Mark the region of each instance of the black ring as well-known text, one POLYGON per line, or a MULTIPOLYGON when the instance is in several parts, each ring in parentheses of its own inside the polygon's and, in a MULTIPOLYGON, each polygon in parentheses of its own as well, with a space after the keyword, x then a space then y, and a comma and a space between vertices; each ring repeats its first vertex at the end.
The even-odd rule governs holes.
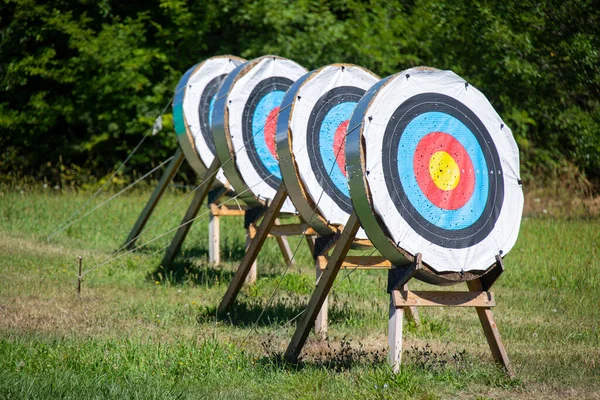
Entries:
POLYGON ((258 104, 263 97, 269 93, 276 91, 281 91, 286 92, 293 83, 293 80, 283 77, 270 77, 258 83, 254 88, 247 99, 242 118, 242 128, 243 138, 247 155, 261 178, 270 186, 277 191, 281 183, 281 179, 275 176, 267 169, 258 155, 254 146, 254 135, 252 131, 252 122, 255 111, 258 104))
POLYGON ((205 142, 213 155, 216 154, 214 140, 209 122, 210 103, 217 93, 220 86, 227 74, 223 74, 212 79, 205 87, 200 98, 198 110, 200 130, 205 142))
POLYGON ((387 188, 390 194, 392 201, 404 220, 408 223, 415 232, 427 240, 442 247, 459 249, 471 247, 485 239, 494 228, 502 207, 504 196, 504 185, 502 168, 497 150, 488 131, 476 114, 462 103, 451 97, 437 93, 423 93, 412 97, 401 104, 394 112, 386 128, 383 139, 382 158, 382 166, 387 188), (481 216, 471 225, 462 229, 450 230, 438 227, 425 219, 415 208, 407 197, 401 182, 398 170, 398 149, 401 138, 408 124, 415 118, 424 113, 434 111, 445 113, 461 121, 474 135, 483 153, 488 170, 495 171, 488 175, 489 181, 487 197, 485 206, 481 216), (389 143, 389 147, 384 146, 389 143))
POLYGON ((337 105, 346 102, 351 102, 358 103, 364 94, 365 90, 352 86, 340 86, 327 92, 319 98, 312 110, 309 119, 307 127, 306 143, 310 162, 318 182, 323 189, 335 202, 344 212, 350 214, 353 210, 350 198, 340 191, 331 180, 330 175, 330 170, 325 166, 320 154, 320 137, 319 133, 325 118, 330 110, 337 105))

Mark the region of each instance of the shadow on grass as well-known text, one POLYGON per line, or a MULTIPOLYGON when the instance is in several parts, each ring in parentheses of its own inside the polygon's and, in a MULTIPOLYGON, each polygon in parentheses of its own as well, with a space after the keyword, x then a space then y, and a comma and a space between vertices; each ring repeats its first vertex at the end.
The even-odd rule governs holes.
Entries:
POLYGON ((306 354, 300 357, 297 362, 291 362, 285 359, 282 353, 278 352, 273 352, 270 343, 264 342, 262 344, 267 355, 257 360, 260 365, 277 369, 297 371, 306 368, 322 368, 338 372, 348 371, 355 367, 367 365, 371 366, 376 365, 382 366, 386 365, 386 350, 366 350, 362 343, 353 344, 351 339, 344 337, 339 344, 332 345, 328 339, 319 342, 317 345, 318 350, 315 353, 314 344, 311 354, 306 354))
MULTIPOLYGON (((249 299, 239 300, 223 314, 216 316, 219 320, 237 327, 252 327, 255 323, 259 326, 281 325, 287 322, 292 318, 304 310, 305 301, 298 296, 293 295, 277 299, 267 308, 265 299, 249 299)), ((216 314, 216 307, 205 307, 197 317, 198 323, 203 323, 213 321, 216 314)))
MULTIPOLYGON (((154 281, 167 282, 171 284, 180 284, 185 283, 199 286, 210 287, 217 286, 224 283, 228 285, 231 281, 239 265, 237 262, 233 262, 235 269, 223 264, 216 265, 208 264, 206 256, 202 261, 198 262, 198 258, 205 254, 201 250, 194 252, 188 251, 182 256, 176 258, 169 267, 160 265, 152 272, 148 274, 147 279, 154 281)), ((264 271, 268 268, 261 268, 259 275, 259 279, 277 280, 281 279, 281 273, 276 271, 272 272, 264 271)))
POLYGON ((308 366, 306 363, 301 360, 294 362, 290 362, 285 359, 282 353, 269 353, 268 355, 258 358, 256 362, 259 366, 270 368, 274 370, 297 371, 302 370, 308 366))
MULTIPOLYGON (((229 240, 221 240, 220 245, 220 256, 221 262, 238 262, 242 260, 246 252, 245 248, 245 244, 236 240, 233 241, 229 240)), ((178 256, 184 258, 192 258, 196 259, 201 258, 208 260, 209 255, 208 248, 201 245, 197 246, 189 247, 182 250, 178 256)))
POLYGON ((187 283, 200 286, 210 287, 219 285, 222 282, 230 282, 235 272, 218 266, 204 265, 196 265, 188 259, 178 259, 168 268, 160 266, 148 275, 148 279, 155 281, 167 282, 171 284, 178 284, 187 283))
MULTIPOLYGON (((220 245, 220 256, 222 262, 234 262, 241 261, 245 254, 245 243, 238 240, 229 240, 221 240, 220 245)), ((187 243, 187 246, 180 250, 177 256, 179 258, 203 259, 208 260, 209 254, 208 247, 200 243, 187 243)), ((156 252, 159 257, 163 257, 167 250, 163 245, 150 245, 136 248, 135 252, 146 254, 152 254, 156 252)), ((142 241, 138 239, 138 246, 142 241)))
POLYGON ((369 349, 360 342, 356 343, 345 337, 338 343, 332 343, 328 339, 312 344, 310 349, 301 356, 297 362, 287 361, 282 353, 278 351, 274 352, 270 343, 262 342, 266 355, 256 360, 259 365, 275 370, 298 371, 309 368, 325 369, 340 373, 367 366, 369 369, 378 368, 385 373, 384 380, 390 385, 397 385, 410 392, 416 393, 419 386, 428 381, 435 381, 446 384, 451 382, 460 385, 466 382, 476 382, 489 386, 507 388, 515 388, 523 385, 519 378, 512 378, 507 375, 499 364, 491 363, 487 360, 482 360, 464 350, 452 353, 436 352, 427 344, 423 347, 413 347, 405 350, 403 364, 399 374, 394 374, 389 366, 387 359, 387 347, 373 348, 369 349))

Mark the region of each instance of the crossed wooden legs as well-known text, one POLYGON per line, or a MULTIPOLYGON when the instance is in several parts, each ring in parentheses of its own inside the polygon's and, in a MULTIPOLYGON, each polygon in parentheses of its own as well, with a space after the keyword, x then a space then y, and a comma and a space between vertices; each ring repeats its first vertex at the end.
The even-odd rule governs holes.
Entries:
MULTIPOLYGON (((161 262, 162 267, 170 267, 181 247, 204 201, 208 196, 210 213, 209 228, 209 259, 212 264, 220 264, 220 216, 245 215, 246 211, 241 209, 233 209, 216 203, 225 194, 226 189, 222 188, 211 191, 216 174, 220 166, 219 162, 215 159, 206 173, 201 183, 195 192, 191 203, 186 212, 174 237, 161 262)), ((168 165, 159 182, 128 236, 124 246, 128 248, 132 248, 166 189, 184 160, 184 154, 179 147, 172 160, 168 165)), ((277 236, 277 242, 287 263, 292 259, 291 249, 285 237, 277 236)), ((256 263, 252 263, 254 267, 250 275, 250 284, 256 280, 256 263)), ((247 243, 252 239, 248 236, 247 243)))
MULTIPOLYGON (((393 370, 397 372, 400 366, 402 349, 402 332, 404 313, 418 306, 442 306, 475 307, 493 356, 497 362, 501 363, 509 376, 515 376, 492 315, 491 308, 496 304, 492 293, 487 291, 501 273, 503 268, 501 258, 497 257, 496 267, 489 272, 490 278, 482 278, 467 282, 470 292, 446 292, 442 291, 424 292, 412 292, 407 289, 406 282, 410 277, 402 284, 401 289, 392 288, 391 292, 389 330, 389 360, 393 370)), ((359 222, 354 212, 350 217, 318 282, 317 286, 310 299, 305 312, 286 350, 284 357, 291 362, 296 362, 319 312, 324 303, 338 273, 351 246, 354 237, 359 227, 359 222)), ((420 262, 420 256, 417 256, 415 262, 420 262)))
POLYGON ((514 373, 490 309, 496 305, 493 293, 488 291, 483 291, 478 280, 468 282, 469 292, 428 291, 409 291, 405 286, 401 289, 392 291, 390 295, 391 299, 390 305, 389 330, 389 360, 394 372, 398 372, 401 363, 402 349, 402 327, 404 310, 410 306, 417 307, 433 306, 438 307, 475 307, 489 346, 496 361, 502 365, 509 376, 514 378, 514 373))

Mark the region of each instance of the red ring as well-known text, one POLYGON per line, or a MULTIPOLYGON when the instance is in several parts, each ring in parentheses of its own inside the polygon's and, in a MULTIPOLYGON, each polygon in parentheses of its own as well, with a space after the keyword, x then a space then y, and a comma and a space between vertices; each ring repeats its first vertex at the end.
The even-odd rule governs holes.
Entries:
POLYGON ((417 145, 414 156, 413 165, 415 176, 418 184, 421 190, 430 201, 437 207, 448 210, 455 210, 464 206, 470 199, 473 193, 475 184, 475 177, 473 165, 469 155, 462 144, 456 139, 447 133, 441 132, 433 132, 424 136, 417 145), (431 158, 434 154, 441 151, 446 152, 454 159, 458 166, 460 171, 460 177, 459 182, 455 188, 451 190, 442 190, 435 183, 431 177, 429 166, 431 158))
POLYGON ((264 136, 266 145, 273 157, 277 159, 275 147, 275 139, 278 116, 279 110, 281 107, 277 106, 270 112, 266 120, 264 128, 264 136))
POLYGON ((344 176, 347 176, 346 167, 345 143, 346 141, 347 127, 349 123, 349 120, 345 120, 337 127, 334 135, 333 144, 333 151, 338 167, 341 171, 344 176))

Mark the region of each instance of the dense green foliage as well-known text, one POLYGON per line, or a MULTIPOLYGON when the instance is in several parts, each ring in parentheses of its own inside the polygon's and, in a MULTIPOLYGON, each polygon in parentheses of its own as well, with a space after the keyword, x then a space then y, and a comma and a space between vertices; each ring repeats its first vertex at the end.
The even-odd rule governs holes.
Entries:
MULTIPOLYGON (((4 0, 0 6, 0 176, 6 177, 24 174, 56 178, 58 164, 82 166, 98 176, 110 171, 139 140, 172 95, 172 91, 181 74, 193 64, 209 56, 228 53, 250 58, 270 53, 288 57, 312 69, 333 62, 353 62, 384 76, 418 64, 454 70, 485 93, 512 129, 521 148, 526 174, 553 173, 567 166, 592 178, 600 178, 600 8, 594 0, 443 2, 432 0, 377 1, 301 0, 291 2, 223 0, 190 1, 178 0, 128 1, 54 0, 4 0)), ((171 153, 176 143, 170 128, 147 142, 131 163, 133 170, 145 171, 171 153)))

